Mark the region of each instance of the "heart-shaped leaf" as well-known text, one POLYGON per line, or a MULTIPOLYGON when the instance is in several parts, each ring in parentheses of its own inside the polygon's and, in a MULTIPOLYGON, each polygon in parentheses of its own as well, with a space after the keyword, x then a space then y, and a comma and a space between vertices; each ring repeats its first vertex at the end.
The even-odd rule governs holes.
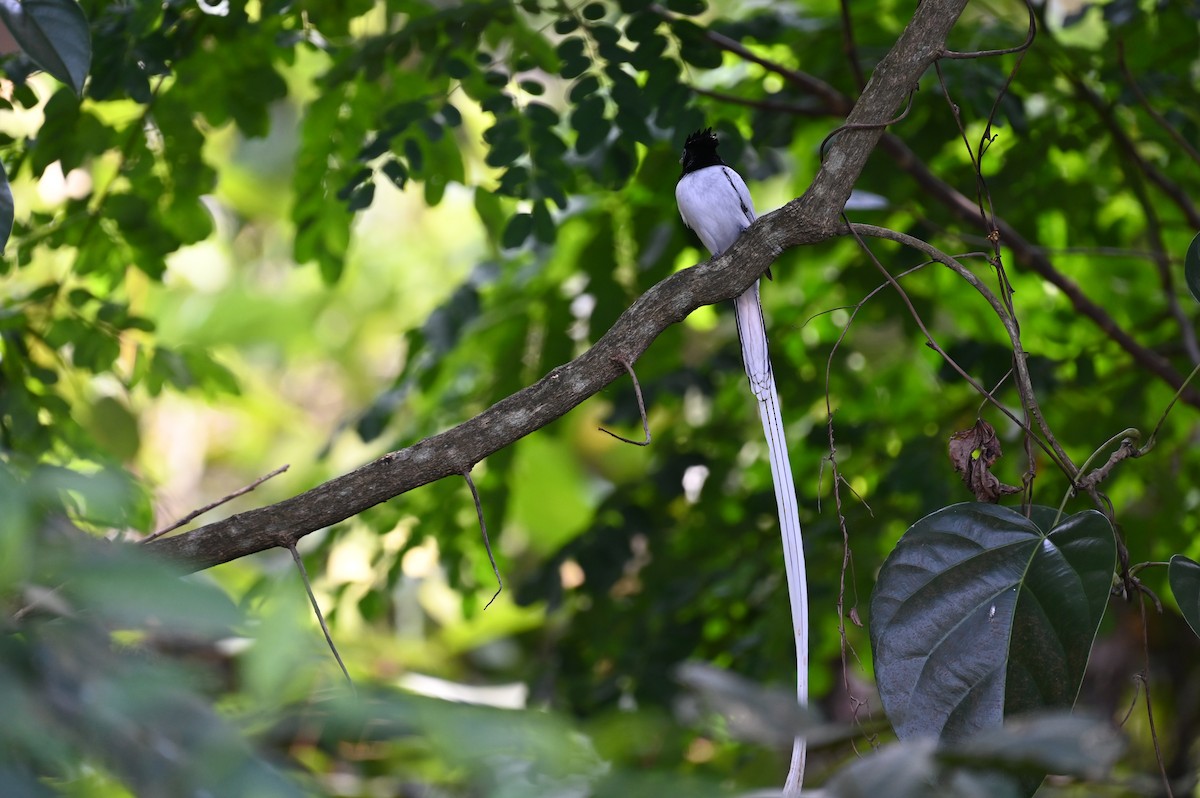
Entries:
POLYGON ((85 79, 90 69, 91 55, 90 31, 86 17, 76 0, 0 0, 0 19, 25 54, 44 70, 72 88, 77 95, 81 95, 85 79))
POLYGON ((1184 618, 1195 634, 1200 635, 1200 564, 1182 555, 1174 555, 1170 561, 1168 571, 1168 581, 1184 618))
POLYGON ((1115 537, 1107 518, 1093 510, 1071 516, 1054 525, 1055 510, 1036 506, 1030 520, 1010 508, 967 502, 945 508, 918 521, 906 532, 881 569, 871 605, 871 633, 879 693, 899 737, 935 736, 947 740, 962 739, 975 732, 1000 726, 1004 717, 1040 709, 1069 708, 1075 700, 1094 638, 1108 599, 1115 562, 1115 537))

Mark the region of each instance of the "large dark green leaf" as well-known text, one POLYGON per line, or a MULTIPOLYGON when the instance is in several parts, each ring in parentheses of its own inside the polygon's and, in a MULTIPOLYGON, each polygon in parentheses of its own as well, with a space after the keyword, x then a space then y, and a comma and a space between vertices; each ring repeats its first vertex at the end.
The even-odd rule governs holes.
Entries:
POLYGON ((881 570, 872 600, 871 633, 880 695, 899 737, 934 736, 952 740, 999 725, 1004 717, 1044 708, 1069 708, 1075 700, 1093 640, 1107 602, 1115 560, 1114 532, 1107 520, 1094 510, 1070 516, 1051 529, 1056 511, 1036 507, 1031 520, 1010 509, 988 504, 965 503, 948 507, 919 520, 905 534, 881 570))
POLYGON ((1200 232, 1192 240, 1188 248, 1185 258, 1185 280, 1191 293, 1196 300, 1200 302, 1200 232))
POLYGON ((0 18, 27 56, 49 73, 81 94, 90 67, 92 51, 88 22, 79 5, 73 0, 0 0, 0 18))
POLYGON ((1200 637, 1200 564, 1178 553, 1171 558, 1168 571, 1169 584, 1185 620, 1194 632, 1200 637))

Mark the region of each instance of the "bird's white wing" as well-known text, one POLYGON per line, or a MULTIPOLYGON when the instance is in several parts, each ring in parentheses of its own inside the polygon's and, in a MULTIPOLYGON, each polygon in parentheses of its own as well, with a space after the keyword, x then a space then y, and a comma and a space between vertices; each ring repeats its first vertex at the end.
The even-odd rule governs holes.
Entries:
POLYGON ((683 220, 688 227, 695 231, 709 252, 716 256, 727 249, 756 218, 754 207, 745 183, 735 171, 725 166, 710 166, 682 176, 676 187, 676 199, 683 220))

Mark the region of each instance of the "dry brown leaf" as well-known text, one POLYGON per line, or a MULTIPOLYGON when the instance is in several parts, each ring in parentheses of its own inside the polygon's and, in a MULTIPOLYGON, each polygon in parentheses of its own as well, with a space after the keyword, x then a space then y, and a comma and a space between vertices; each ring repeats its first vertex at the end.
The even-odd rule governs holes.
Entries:
POLYGON ((994 503, 1001 497, 1019 492, 1020 488, 1003 484, 990 470, 1003 453, 994 429, 989 423, 980 419, 972 428, 953 433, 949 441, 949 457, 956 470, 961 474, 966 485, 978 501, 994 503))

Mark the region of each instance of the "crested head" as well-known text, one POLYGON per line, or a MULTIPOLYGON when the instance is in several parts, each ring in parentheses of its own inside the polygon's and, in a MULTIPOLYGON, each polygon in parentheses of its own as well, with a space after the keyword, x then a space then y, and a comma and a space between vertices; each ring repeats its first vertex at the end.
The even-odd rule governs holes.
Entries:
POLYGON ((719 141, 716 133, 710 127, 692 133, 686 140, 681 158, 682 170, 682 175, 710 166, 720 165, 724 163, 717 152, 719 141))

